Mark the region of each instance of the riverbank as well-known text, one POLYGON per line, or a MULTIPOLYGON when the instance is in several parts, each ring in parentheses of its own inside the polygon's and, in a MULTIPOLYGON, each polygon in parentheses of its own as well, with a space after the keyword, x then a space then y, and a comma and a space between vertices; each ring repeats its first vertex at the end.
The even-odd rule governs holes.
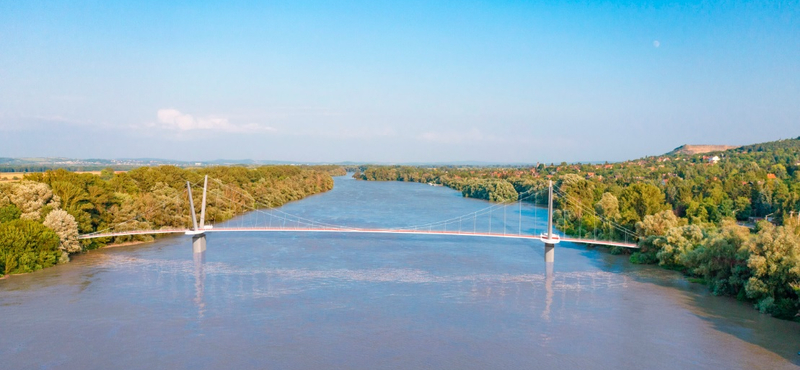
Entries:
POLYGON ((25 181, 0 183, 0 252, 5 257, 0 263, 0 272, 7 274, 33 271, 55 265, 64 253, 73 254, 114 245, 140 241, 130 236, 78 240, 76 235, 93 233, 99 230, 112 230, 121 225, 126 230, 154 230, 166 228, 184 229, 192 224, 185 194, 187 183, 192 184, 196 191, 201 191, 205 175, 209 177, 206 219, 209 223, 219 223, 258 208, 277 207, 313 194, 329 191, 333 186, 332 174, 341 174, 345 169, 335 166, 285 166, 180 168, 173 166, 140 167, 126 172, 75 173, 61 169, 39 173, 27 173, 25 181))

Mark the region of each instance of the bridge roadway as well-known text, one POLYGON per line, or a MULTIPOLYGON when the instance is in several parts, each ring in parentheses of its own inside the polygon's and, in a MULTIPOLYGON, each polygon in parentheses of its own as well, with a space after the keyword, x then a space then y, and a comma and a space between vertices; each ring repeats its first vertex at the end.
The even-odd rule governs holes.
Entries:
MULTIPOLYGON (((542 236, 522 234, 470 232, 460 231, 439 231, 404 229, 329 228, 280 228, 258 227, 228 227, 222 228, 205 229, 201 232, 188 229, 141 230, 109 233, 85 234, 78 237, 80 239, 86 239, 123 236, 165 234, 186 234, 191 235, 203 233, 234 232, 303 232, 326 233, 353 233, 376 234, 398 234, 421 235, 464 236, 540 240, 542 236)), ((634 243, 630 243, 589 239, 562 237, 559 241, 576 243, 637 249, 640 248, 634 243)))

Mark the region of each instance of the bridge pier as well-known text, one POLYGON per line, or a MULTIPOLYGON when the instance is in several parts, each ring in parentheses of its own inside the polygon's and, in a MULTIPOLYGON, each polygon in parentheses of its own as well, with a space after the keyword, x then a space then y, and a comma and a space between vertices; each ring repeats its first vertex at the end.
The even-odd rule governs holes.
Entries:
POLYGON ((202 253, 206 251, 206 237, 205 233, 201 233, 203 234, 197 234, 192 236, 192 241, 193 253, 202 253))
POLYGON ((546 264, 547 263, 553 263, 554 261, 554 254, 555 244, 553 244, 545 243, 545 250, 544 255, 546 264))

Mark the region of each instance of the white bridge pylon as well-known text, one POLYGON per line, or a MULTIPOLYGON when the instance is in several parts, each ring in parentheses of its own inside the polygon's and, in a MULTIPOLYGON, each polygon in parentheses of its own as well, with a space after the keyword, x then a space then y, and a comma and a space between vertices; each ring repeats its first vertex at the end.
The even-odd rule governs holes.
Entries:
POLYGON ((553 208, 553 185, 551 180, 548 187, 548 214, 547 233, 542 235, 542 240, 545 244, 545 262, 550 263, 554 262, 554 253, 555 245, 560 242, 560 238, 556 235, 553 234, 552 226, 553 208))
POLYGON ((208 175, 205 175, 201 208, 201 212, 199 226, 195 212, 192 195, 191 183, 187 181, 188 194, 190 205, 190 211, 193 224, 193 229, 185 231, 185 235, 192 235, 192 244, 194 253, 203 253, 206 249, 206 237, 205 232, 207 231, 205 227, 205 214, 207 194, 208 175))
MULTIPOLYGON (((519 206, 519 233, 506 233, 505 210, 508 204, 496 205, 456 218, 434 223, 400 228, 358 228, 322 223, 289 214, 278 209, 270 209, 266 211, 256 208, 254 199, 253 210, 270 216, 269 225, 265 223, 261 226, 220 227, 216 228, 205 224, 205 216, 208 186, 208 175, 204 179, 202 200, 199 221, 195 211, 191 183, 187 181, 187 189, 192 227, 188 229, 175 228, 154 230, 134 230, 103 232, 80 235, 79 239, 104 238, 124 236, 167 234, 183 234, 192 236, 193 253, 203 253, 206 249, 206 234, 211 233, 236 232, 311 233, 380 234, 415 235, 462 236, 532 240, 541 240, 545 246, 545 262, 553 262, 555 245, 562 241, 575 243, 626 248, 639 248, 635 243, 575 237, 561 237, 553 232, 553 199, 554 191, 552 181, 548 185, 547 229, 540 235, 522 234, 522 213, 521 202, 534 196, 536 192, 523 198, 521 193, 518 200, 519 206), (492 232, 491 213, 493 208, 503 206, 504 218, 502 226, 503 233, 492 232), (474 225, 478 215, 489 215, 489 232, 479 232, 474 225), (473 219, 473 231, 462 230, 462 222, 471 218, 473 219), (458 222, 458 232, 452 228, 448 230, 447 226, 458 222), (278 219, 280 226, 273 226, 273 217, 278 219)), ((252 197, 246 192, 240 195, 252 197)), ((626 229, 619 230, 629 233, 626 229)), ((213 180, 224 186, 218 180, 213 180)), ((562 192, 561 197, 567 197, 562 192)), ((619 229, 619 225, 613 225, 619 229)))

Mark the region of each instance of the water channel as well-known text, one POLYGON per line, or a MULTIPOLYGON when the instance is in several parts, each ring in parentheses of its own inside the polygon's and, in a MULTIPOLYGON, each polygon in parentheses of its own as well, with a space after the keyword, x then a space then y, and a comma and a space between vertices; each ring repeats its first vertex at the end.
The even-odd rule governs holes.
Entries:
MULTIPOLYGON (((221 369, 610 369, 787 369, 800 367, 800 325, 759 314, 750 304, 708 294, 704 286, 687 282, 680 274, 651 266, 630 265, 625 256, 610 255, 606 251, 562 242, 557 248, 554 268, 548 272, 543 261, 543 244, 533 241, 455 236, 275 233, 209 234, 207 251, 201 256, 192 254, 190 237, 167 237, 150 244, 104 249, 75 257, 71 263, 42 271, 0 280, 0 367, 7 369, 221 369)), ((357 181, 339 176, 332 191, 286 205, 280 210, 324 222, 363 227, 397 227, 436 221, 484 209, 489 203, 464 197, 450 189, 413 183, 357 181)), ((507 232, 537 232, 547 215, 529 205, 493 214, 494 226, 506 221, 507 232)), ((263 221, 261 213, 251 213, 227 222, 231 225, 252 225, 263 221)))

